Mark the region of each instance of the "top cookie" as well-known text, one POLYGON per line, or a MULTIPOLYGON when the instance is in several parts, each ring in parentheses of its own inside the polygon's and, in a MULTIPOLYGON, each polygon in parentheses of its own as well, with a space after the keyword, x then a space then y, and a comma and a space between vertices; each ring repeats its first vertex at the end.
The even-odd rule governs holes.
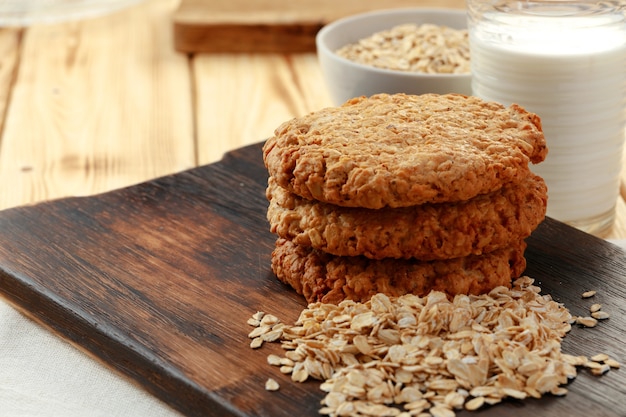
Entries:
POLYGON ((507 108, 499 104, 457 94, 437 95, 378 94, 371 97, 353 98, 340 107, 327 108, 284 123, 276 129, 274 136, 265 143, 263 153, 265 165, 280 186, 302 197, 342 206, 376 209, 386 207, 404 207, 426 203, 463 201, 478 195, 494 191, 529 174, 528 162, 538 163, 544 160, 547 150, 539 117, 514 104, 507 108))

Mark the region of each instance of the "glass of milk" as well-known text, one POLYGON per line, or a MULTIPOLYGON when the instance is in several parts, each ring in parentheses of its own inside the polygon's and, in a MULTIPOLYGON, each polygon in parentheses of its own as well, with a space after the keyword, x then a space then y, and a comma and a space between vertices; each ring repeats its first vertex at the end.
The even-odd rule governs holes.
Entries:
POLYGON ((554 0, 534 1, 492 0, 467 0, 473 95, 507 105, 516 103, 540 116, 549 151, 545 161, 532 167, 533 171, 544 178, 548 187, 548 216, 593 234, 602 235, 613 225, 618 192, 626 122, 626 1, 583 1, 554 0))

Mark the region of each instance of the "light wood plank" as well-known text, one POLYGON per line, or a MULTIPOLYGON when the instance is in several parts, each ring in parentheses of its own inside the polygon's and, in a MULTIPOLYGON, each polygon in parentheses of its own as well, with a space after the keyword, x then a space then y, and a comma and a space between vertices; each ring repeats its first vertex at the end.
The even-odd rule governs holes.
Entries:
POLYGON ((97 19, 54 25, 32 27, 25 32, 19 70, 6 119, 0 152, 0 209, 69 195, 87 195, 114 189, 195 166, 195 152, 190 74, 187 56, 174 52, 170 20, 178 2, 174 0, 152 0, 118 13, 97 19))
POLYGON ((224 152, 245 145, 261 141, 269 137, 281 123, 294 117, 300 116, 332 104, 324 83, 315 54, 279 55, 275 54, 200 54, 193 59, 194 76, 196 89, 198 152, 200 164, 206 164, 220 159, 224 152))
POLYGON ((19 59, 19 48, 22 29, 4 28, 0 30, 0 133, 3 129, 5 113, 8 106, 19 59))

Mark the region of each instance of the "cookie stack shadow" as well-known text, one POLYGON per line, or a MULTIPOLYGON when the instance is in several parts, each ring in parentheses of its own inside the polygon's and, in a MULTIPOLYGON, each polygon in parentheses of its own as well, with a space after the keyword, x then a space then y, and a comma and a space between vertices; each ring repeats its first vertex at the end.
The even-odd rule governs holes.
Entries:
POLYGON ((451 295, 485 293, 498 286, 507 286, 526 269, 525 240, 546 216, 547 190, 544 181, 530 171, 529 164, 542 162, 547 150, 539 118, 516 105, 507 107, 460 95, 380 95, 356 98, 339 107, 324 109, 282 124, 264 146, 264 161, 269 173, 267 196, 269 203, 267 214, 271 232, 278 235, 272 257, 272 269, 279 280, 291 286, 309 302, 338 303, 345 299, 365 301, 378 292, 396 296, 410 293, 422 296, 435 289, 451 295))

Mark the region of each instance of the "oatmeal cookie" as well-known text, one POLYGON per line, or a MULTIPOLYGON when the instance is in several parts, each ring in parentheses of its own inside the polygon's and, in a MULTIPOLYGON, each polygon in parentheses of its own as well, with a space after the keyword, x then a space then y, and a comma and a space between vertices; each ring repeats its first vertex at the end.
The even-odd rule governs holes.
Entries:
POLYGON ((387 207, 403 207, 427 203, 460 201, 497 190, 505 183, 517 181, 529 174, 528 162, 539 163, 546 157, 547 149, 539 117, 516 105, 507 108, 499 104, 457 94, 437 95, 378 94, 369 98, 361 97, 349 100, 343 106, 327 108, 284 123, 276 129, 275 134, 265 143, 263 151, 264 163, 279 185, 302 197, 342 206, 376 209, 387 207))
POLYGON ((331 255, 308 247, 297 245, 285 239, 278 238, 272 256, 272 269, 279 280, 291 286, 309 302, 338 303, 345 299, 364 302, 376 293, 383 293, 389 296, 398 296, 408 293, 424 296, 432 290, 442 291, 451 296, 458 294, 479 294, 487 292, 498 286, 510 287, 511 280, 520 276, 525 269, 526 263, 524 256, 526 245, 524 241, 515 242, 509 247, 497 250, 488 254, 431 262, 392 259, 374 260, 363 257, 343 257, 331 255))
POLYGON ((416 258, 422 260, 447 259, 486 253, 510 245, 511 241, 527 238, 545 217, 547 198, 547 188, 542 178, 531 174, 518 183, 508 183, 500 190, 458 203, 427 204, 401 208, 386 208, 378 209, 348 208, 304 199, 279 187, 271 176, 268 182, 267 196, 270 201, 267 214, 271 232, 302 246, 308 246, 339 256, 353 256, 362 255, 372 259, 393 258, 416 258))

